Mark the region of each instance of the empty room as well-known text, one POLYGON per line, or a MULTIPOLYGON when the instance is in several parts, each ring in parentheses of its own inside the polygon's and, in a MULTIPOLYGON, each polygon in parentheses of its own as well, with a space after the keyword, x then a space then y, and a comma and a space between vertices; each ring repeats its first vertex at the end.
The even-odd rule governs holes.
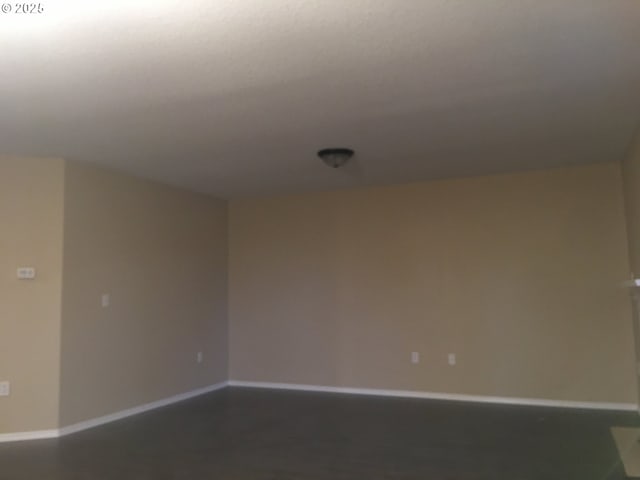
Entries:
POLYGON ((620 480, 640 477, 640 0, 143 0, 44 0, 33 3, 0 3, 0 480, 620 480))

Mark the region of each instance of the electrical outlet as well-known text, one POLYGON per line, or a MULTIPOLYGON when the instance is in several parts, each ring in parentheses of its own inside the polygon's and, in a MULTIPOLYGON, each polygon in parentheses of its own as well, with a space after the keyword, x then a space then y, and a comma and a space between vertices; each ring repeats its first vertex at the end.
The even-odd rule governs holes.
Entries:
POLYGON ((203 361, 203 354, 202 352, 198 352, 196 358, 197 359, 197 363, 202 363, 203 361))
POLYGON ((418 364, 420 361, 420 356, 419 352, 412 352, 411 355, 411 363, 416 364, 418 364))
POLYGON ((0 381, 0 397, 3 396, 9 396, 10 394, 10 382, 6 381, 2 381, 1 383, 0 381))
POLYGON ((456 355, 457 354, 451 353, 448 356, 448 364, 451 366, 455 366, 457 362, 456 355))
POLYGON ((101 299, 101 305, 104 309, 105 308, 110 306, 110 294, 102 294, 101 299))

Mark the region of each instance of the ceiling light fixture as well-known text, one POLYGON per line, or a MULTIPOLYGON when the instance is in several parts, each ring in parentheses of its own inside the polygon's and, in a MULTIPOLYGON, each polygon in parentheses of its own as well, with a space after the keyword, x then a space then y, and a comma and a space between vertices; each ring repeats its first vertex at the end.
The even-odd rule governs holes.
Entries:
POLYGON ((354 155, 354 151, 350 149, 346 148, 327 148, 321 150, 317 153, 324 163, 329 166, 333 168, 338 168, 346 164, 354 155))

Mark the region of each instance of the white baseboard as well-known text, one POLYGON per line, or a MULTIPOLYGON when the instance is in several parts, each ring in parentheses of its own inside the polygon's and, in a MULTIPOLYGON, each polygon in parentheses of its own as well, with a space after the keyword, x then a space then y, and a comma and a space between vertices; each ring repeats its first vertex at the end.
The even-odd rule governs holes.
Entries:
POLYGON ((59 436, 63 436, 92 428, 145 412, 166 406, 221 389, 227 386, 227 381, 170 397, 146 404, 111 414, 60 428, 59 431, 59 436))
POLYGON ((417 391, 393 390, 326 386, 282 383, 243 381, 234 380, 222 382, 111 414, 71 425, 58 429, 0 434, 0 443, 56 438, 92 428, 172 404, 221 389, 227 386, 304 391, 347 394, 425 399, 464 402, 529 406, 581 409, 639 412, 638 405, 630 403, 618 403, 592 402, 502 397, 440 393, 417 391))
POLYGON ((225 381, 212 385, 142 405, 97 418, 92 419, 57 429, 42 431, 22 432, 18 433, 0 434, 0 443, 44 439, 58 438, 67 435, 99 426, 145 412, 166 406, 221 389, 227 386, 228 382, 225 381))
POLYGON ((56 428, 51 430, 35 431, 22 432, 14 433, 0 434, 0 443, 11 442, 16 442, 33 440, 48 439, 56 438, 59 436, 59 432, 56 428))
POLYGON ((439 393, 418 391, 393 390, 325 386, 298 384, 243 381, 233 380, 228 382, 228 386, 270 389, 276 389, 361 395, 413 398, 465 402, 545 407, 619 411, 638 411, 638 405, 630 403, 615 403, 536 399, 512 397, 503 397, 457 394, 439 393))

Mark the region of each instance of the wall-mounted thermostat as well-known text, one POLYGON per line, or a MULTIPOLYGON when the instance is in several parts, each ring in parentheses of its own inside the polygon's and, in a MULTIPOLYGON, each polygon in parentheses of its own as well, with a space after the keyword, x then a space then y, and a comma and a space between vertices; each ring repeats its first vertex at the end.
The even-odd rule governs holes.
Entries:
POLYGON ((21 280, 32 280, 36 278, 36 272, 35 268, 31 267, 21 267, 17 269, 17 278, 21 280))

